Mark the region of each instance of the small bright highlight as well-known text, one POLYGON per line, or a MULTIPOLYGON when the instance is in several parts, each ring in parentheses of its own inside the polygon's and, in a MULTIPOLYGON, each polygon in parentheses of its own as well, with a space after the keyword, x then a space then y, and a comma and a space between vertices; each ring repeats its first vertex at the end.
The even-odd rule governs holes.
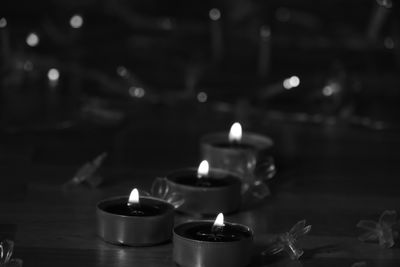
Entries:
POLYGON ((221 17, 221 13, 219 9, 215 8, 214 8, 210 10, 209 13, 209 17, 211 20, 216 21, 220 19, 221 17))
POLYGON ((145 90, 144 89, 140 87, 135 87, 133 86, 129 88, 129 94, 133 97, 137 98, 141 98, 144 97, 145 93, 145 90))
POLYGON ((55 81, 54 82, 59 80, 60 75, 59 71, 55 68, 51 68, 48 72, 47 77, 48 75, 48 79, 51 81, 55 81))
POLYGON ((199 92, 197 95, 197 100, 202 103, 206 102, 208 97, 208 95, 204 92, 199 92))
POLYGON ((116 70, 118 75, 122 77, 127 77, 128 75, 128 71, 126 67, 122 66, 118 66, 116 70))
POLYGON ((337 93, 341 90, 341 87, 339 83, 335 82, 329 82, 328 84, 324 86, 322 90, 322 94, 327 97, 331 96, 337 93))
POLYGON ((31 33, 29 33, 26 39, 26 42, 28 46, 33 47, 37 46, 39 43, 40 39, 38 35, 39 34, 37 34, 33 32, 31 33))
POLYGON ((271 35, 271 31, 270 27, 264 25, 264 27, 263 25, 260 29, 260 37, 264 39, 269 38, 271 35))
POLYGON ((300 80, 298 76, 291 76, 291 77, 284 80, 283 83, 283 87, 288 90, 292 89, 293 88, 298 87, 300 84, 300 80))
POLYGON ((82 16, 78 14, 76 14, 71 17, 69 22, 71 27, 75 29, 81 28, 83 24, 84 21, 82 16))

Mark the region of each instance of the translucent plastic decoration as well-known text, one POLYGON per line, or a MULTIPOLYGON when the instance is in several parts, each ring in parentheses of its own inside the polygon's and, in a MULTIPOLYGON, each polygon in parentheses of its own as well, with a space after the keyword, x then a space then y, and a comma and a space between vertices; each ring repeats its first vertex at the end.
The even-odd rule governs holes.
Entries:
POLYGON ((394 241, 398 234, 397 231, 393 231, 393 227, 396 223, 397 217, 396 211, 392 210, 385 210, 381 215, 378 222, 370 220, 361 220, 356 226, 365 230, 366 230, 358 239, 364 242, 367 241, 378 241, 380 246, 384 248, 389 248, 393 247, 395 243, 394 241))
POLYGON ((176 208, 180 207, 184 202, 185 201, 182 195, 176 192, 173 192, 170 187, 168 183, 166 178, 162 178, 158 177, 160 178, 156 178, 152 184, 151 189, 150 195, 157 198, 162 199, 173 205, 176 208))
POLYGON ((11 258, 13 253, 14 246, 14 242, 10 240, 4 240, 0 242, 0 267, 22 267, 23 263, 24 262, 20 259, 13 259, 11 258))
POLYGON ((311 225, 306 226, 306 222, 307 221, 303 220, 296 223, 290 230, 291 231, 279 235, 275 242, 266 250, 262 253, 265 255, 267 254, 272 255, 277 254, 283 251, 287 252, 292 260, 297 260, 302 256, 304 252, 301 248, 297 243, 298 239, 307 234, 311 231, 311 225))
POLYGON ((265 198, 271 194, 270 190, 266 183, 266 181, 274 177, 276 173, 276 168, 275 163, 273 157, 267 157, 262 160, 258 163, 256 165, 254 168, 253 174, 254 178, 252 183, 249 184, 249 190, 254 197, 261 200, 265 198))
POLYGON ((75 174, 73 178, 66 183, 65 182, 64 187, 75 186, 73 185, 78 185, 84 182, 88 184, 92 187, 96 187, 100 185, 102 181, 102 177, 96 174, 97 171, 101 166, 107 155, 106 153, 103 153, 98 156, 92 161, 88 162, 81 166, 75 174))

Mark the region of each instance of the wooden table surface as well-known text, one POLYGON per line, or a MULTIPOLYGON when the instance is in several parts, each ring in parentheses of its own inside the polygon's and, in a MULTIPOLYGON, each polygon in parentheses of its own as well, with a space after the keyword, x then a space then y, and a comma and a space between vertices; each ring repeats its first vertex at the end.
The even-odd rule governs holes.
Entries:
MULTIPOLYGON (((62 131, 3 133, 1 141, 0 237, 14 240, 16 244, 14 256, 24 260, 24 266, 129 266, 142 267, 175 266, 172 260, 172 243, 143 248, 121 247, 105 243, 96 236, 95 204, 108 196, 127 195, 134 186, 148 190, 153 179, 177 168, 199 165, 199 138, 205 133, 228 129, 238 115, 215 113, 207 104, 183 108, 161 107, 140 107, 134 110, 125 123, 118 127, 106 128, 73 129, 62 131), (93 189, 84 185, 64 191, 61 185, 71 178, 80 165, 103 151, 107 151, 109 156, 100 173, 105 177, 104 185, 93 189)), ((316 125, 291 122, 267 120, 259 114, 248 114, 240 118, 245 130, 250 130, 271 136, 275 142, 275 151, 278 173, 269 185, 273 194, 259 205, 225 217, 227 221, 246 224, 254 230, 256 245, 252 266, 350 266, 357 262, 365 262, 367 266, 400 266, 400 239, 392 249, 382 249, 375 243, 361 243, 356 237, 361 233, 355 226, 360 219, 377 219, 384 210, 391 209, 400 212, 400 143, 399 134, 395 132, 376 131, 344 125, 316 125), (274 235, 288 230, 293 224, 304 218, 314 228, 301 242, 306 252, 300 261, 291 261, 285 254, 273 257, 262 257, 257 253, 274 235)), ((191 218, 176 214, 176 224, 191 218)))

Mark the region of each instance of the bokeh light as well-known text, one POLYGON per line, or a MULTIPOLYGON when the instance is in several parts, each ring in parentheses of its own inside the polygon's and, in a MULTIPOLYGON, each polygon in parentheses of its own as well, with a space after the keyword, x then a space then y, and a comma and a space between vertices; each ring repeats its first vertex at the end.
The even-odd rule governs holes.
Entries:
POLYGON ((6 18, 2 17, 0 19, 0 28, 5 28, 7 26, 7 22, 6 18))
POLYGON ((52 81, 58 81, 60 76, 60 75, 59 71, 55 68, 52 68, 49 70, 47 75, 49 80, 52 81))
POLYGON ((297 76, 291 76, 291 77, 284 80, 283 83, 283 87, 288 90, 292 89, 293 88, 298 87, 300 84, 300 78, 297 76))
POLYGON ((81 28, 83 24, 84 20, 83 22, 83 17, 81 15, 77 14, 73 15, 70 19, 70 26, 73 28, 78 29, 76 28, 81 28))
POLYGON ((33 32, 31 33, 29 33, 26 39, 26 43, 31 47, 34 47, 38 45, 40 41, 40 39, 38 35, 39 34, 37 34, 33 32))
POLYGON ((211 20, 216 21, 220 19, 221 17, 221 13, 219 9, 215 8, 211 9, 209 12, 209 16, 211 20))
POLYGON ((204 92, 199 92, 197 95, 197 100, 202 103, 206 102, 208 98, 208 95, 204 92))
POLYGON ((129 88, 129 94, 133 97, 140 98, 144 97, 145 93, 145 90, 143 88, 139 87, 134 87, 134 86, 129 88))

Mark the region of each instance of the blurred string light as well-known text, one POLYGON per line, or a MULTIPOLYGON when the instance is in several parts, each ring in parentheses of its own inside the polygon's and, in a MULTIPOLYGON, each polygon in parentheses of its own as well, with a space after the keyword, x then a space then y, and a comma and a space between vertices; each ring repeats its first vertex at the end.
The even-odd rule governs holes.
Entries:
POLYGON ((0 28, 5 28, 7 25, 7 21, 5 17, 1 17, 0 20, 0 28))
POLYGON ((207 101, 208 97, 208 95, 204 92, 199 92, 197 95, 197 100, 201 103, 205 103, 207 101))
POLYGON ((381 6, 390 9, 388 8, 392 8, 393 4, 391 0, 376 0, 377 4, 381 6))
POLYGON ((292 76, 288 78, 286 78, 283 82, 283 87, 288 90, 292 89, 293 88, 298 87, 300 84, 300 80, 298 76, 292 76))
POLYGON ((126 67, 122 66, 118 66, 116 70, 117 74, 122 77, 125 78, 127 78, 129 74, 129 73, 126 67))
POLYGON ((145 90, 143 88, 139 87, 137 87, 133 86, 129 88, 129 94, 133 97, 140 98, 144 97, 145 93, 145 90))
POLYGON ((271 35, 271 31, 270 27, 269 27, 265 25, 264 24, 261 28, 260 26, 260 36, 263 40, 268 39, 271 35))
POLYGON ((32 71, 33 69, 33 65, 32 61, 28 60, 24 62, 23 69, 26 71, 32 71))
POLYGON ((209 17, 211 20, 216 21, 220 19, 221 17, 221 13, 219 9, 215 8, 214 8, 210 10, 209 13, 209 17))
POLYGON ((331 96, 340 92, 341 90, 341 85, 337 82, 328 82, 328 84, 324 86, 322 90, 322 94, 327 97, 331 96))
POLYGON ((26 39, 26 42, 28 46, 33 47, 37 46, 39 43, 40 39, 38 35, 39 34, 37 34, 33 32, 31 33, 29 33, 26 39))
POLYGON ((389 49, 393 49, 395 45, 394 40, 390 37, 386 37, 384 40, 384 44, 385 48, 389 49))
POLYGON ((49 81, 56 82, 59 80, 60 75, 59 71, 55 68, 51 68, 48 72, 47 76, 48 76, 49 81))
POLYGON ((75 29, 81 28, 83 24, 84 21, 82 16, 78 14, 76 14, 71 17, 69 22, 71 27, 75 29))

